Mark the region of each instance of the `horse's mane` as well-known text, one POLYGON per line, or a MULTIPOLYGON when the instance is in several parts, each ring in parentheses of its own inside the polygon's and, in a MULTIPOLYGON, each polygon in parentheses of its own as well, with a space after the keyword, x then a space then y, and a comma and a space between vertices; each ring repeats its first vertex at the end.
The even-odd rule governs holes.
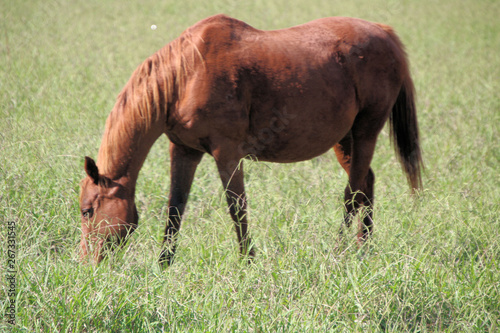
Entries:
POLYGON ((197 59, 202 58, 190 34, 186 31, 183 35, 170 43, 145 60, 133 73, 130 79, 118 96, 115 104, 106 122, 104 133, 98 155, 98 166, 101 174, 108 174, 112 171, 116 176, 122 174, 127 168, 130 159, 124 161, 122 156, 126 156, 127 151, 133 151, 155 123, 161 119, 166 119, 169 105, 175 97, 181 95, 186 77, 197 59))

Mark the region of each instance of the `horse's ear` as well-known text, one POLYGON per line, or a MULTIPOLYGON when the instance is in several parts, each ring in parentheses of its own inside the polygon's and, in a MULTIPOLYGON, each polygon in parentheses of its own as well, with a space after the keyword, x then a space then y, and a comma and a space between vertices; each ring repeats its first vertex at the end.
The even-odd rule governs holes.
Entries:
POLYGON ((97 185, 99 181, 99 173, 98 168, 95 162, 91 157, 85 156, 85 161, 84 168, 87 174, 94 182, 97 185))

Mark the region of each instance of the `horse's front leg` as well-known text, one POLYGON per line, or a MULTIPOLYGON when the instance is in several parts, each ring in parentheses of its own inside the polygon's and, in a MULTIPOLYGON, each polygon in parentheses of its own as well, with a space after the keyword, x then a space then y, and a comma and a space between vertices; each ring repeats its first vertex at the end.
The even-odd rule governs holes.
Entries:
POLYGON ((244 185, 244 177, 242 156, 238 155, 236 147, 225 147, 220 149, 215 149, 213 153, 223 185, 231 217, 235 224, 235 228, 240 248, 240 252, 243 257, 247 256, 250 260, 256 255, 248 232, 247 213, 247 203, 244 185))
POLYGON ((169 214, 166 226, 164 240, 164 248, 160 257, 160 263, 163 267, 164 264, 171 265, 175 253, 177 236, 180 228, 182 216, 184 212, 187 202, 192 183, 197 166, 201 160, 203 153, 185 146, 177 145, 171 142, 170 147, 171 171, 170 169, 171 179, 169 201, 169 214))

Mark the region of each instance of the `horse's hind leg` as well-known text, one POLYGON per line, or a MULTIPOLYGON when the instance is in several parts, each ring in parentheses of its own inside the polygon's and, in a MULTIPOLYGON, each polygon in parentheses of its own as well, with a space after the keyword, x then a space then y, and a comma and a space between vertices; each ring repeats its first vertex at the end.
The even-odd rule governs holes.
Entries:
POLYGON ((376 144, 377 138, 385 123, 391 111, 391 108, 380 105, 378 107, 374 107, 360 111, 356 118, 352 128, 352 154, 349 178, 350 191, 346 191, 346 201, 351 202, 354 207, 358 207, 363 204, 365 208, 363 219, 363 225, 358 234, 358 241, 361 243, 370 237, 373 230, 373 215, 374 193, 374 186, 375 176, 373 171, 370 167, 376 144))
POLYGON ((183 146, 177 145, 171 142, 170 147, 171 168, 170 173, 171 179, 169 201, 169 214, 166 226, 164 240, 164 248, 160 257, 160 264, 164 264, 171 265, 175 252, 177 235, 180 228, 182 216, 184 212, 192 183, 197 166, 201 160, 203 153, 199 151, 183 146))
POLYGON ((349 182, 345 189, 344 199, 345 211, 344 221, 346 226, 349 227, 356 214, 362 205, 366 208, 363 218, 363 222, 358 233, 358 242, 361 243, 371 235, 373 226, 374 179, 375 179, 374 173, 370 166, 379 129, 366 127, 364 125, 363 119, 358 117, 351 131, 338 143, 334 147, 338 161, 347 173, 349 178, 349 182))

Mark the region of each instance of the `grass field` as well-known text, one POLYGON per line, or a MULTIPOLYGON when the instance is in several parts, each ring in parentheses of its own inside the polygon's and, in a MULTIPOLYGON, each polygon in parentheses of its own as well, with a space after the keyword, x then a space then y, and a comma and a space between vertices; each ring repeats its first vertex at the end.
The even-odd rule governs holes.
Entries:
POLYGON ((16 326, 0 320, 0 331, 53 332, 374 332, 495 332, 500 329, 500 20, 500 2, 484 0, 360 1, 303 0, 247 1, 214 0, 206 5, 194 0, 174 1, 36 1, 0 1, 0 268, 0 311, 7 313, 10 299, 16 303, 16 326), (106 119, 122 86, 139 63, 200 19, 221 11, 263 29, 283 28, 326 16, 355 16, 392 25, 406 45, 417 90, 420 128, 426 169, 423 193, 413 198, 389 142, 388 129, 382 131, 372 166, 376 174, 375 235, 368 245, 358 250, 352 228, 347 244, 337 245, 343 191, 347 180, 332 151, 311 161, 287 165, 245 162, 252 234, 259 251, 254 265, 246 266, 239 261, 236 238, 213 160, 206 156, 197 171, 174 265, 162 272, 157 263, 166 216, 169 184, 168 140, 165 136, 155 144, 140 174, 136 200, 140 214, 140 226, 123 250, 96 268, 77 261, 80 232, 78 197, 84 154, 96 157, 106 119), (7 275, 9 222, 15 222, 16 252, 15 296, 8 298, 10 282, 7 275))

